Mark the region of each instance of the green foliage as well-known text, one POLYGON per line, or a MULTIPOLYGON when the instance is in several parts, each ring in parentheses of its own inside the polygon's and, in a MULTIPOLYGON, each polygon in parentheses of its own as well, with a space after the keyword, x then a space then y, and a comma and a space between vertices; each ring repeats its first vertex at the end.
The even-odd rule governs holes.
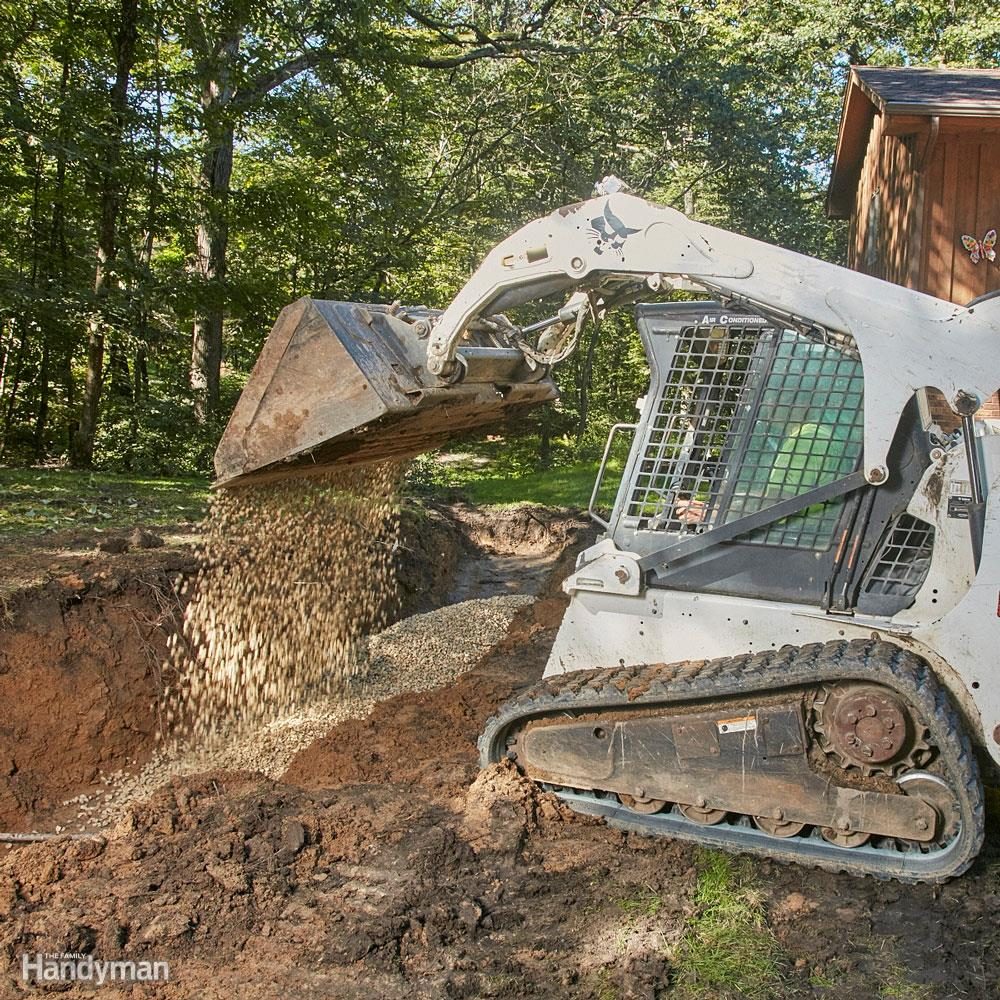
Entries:
MULTIPOLYGON (((128 0, 42 1, 7 9, 0 21, 0 260, 0 456, 11 463, 63 459, 80 417, 88 371, 87 339, 94 329, 104 337, 103 382, 95 460, 102 468, 204 472, 235 394, 226 391, 214 417, 203 422, 188 384, 193 326, 213 308, 223 311, 223 370, 245 378, 280 307, 302 295, 445 306, 490 246, 526 220, 589 194, 595 178, 615 172, 642 192, 702 219, 831 259, 842 256, 846 229, 823 216, 823 195, 849 62, 996 65, 1000 28, 988 5, 959 0, 902 5, 882 0, 697 1, 680 7, 652 0, 616 7, 584 0, 552 4, 439 0, 249 4, 136 2, 136 43, 123 112, 111 100, 128 0), (100 230, 109 205, 115 209, 115 253, 105 296, 94 296, 100 230), (213 278, 199 271, 198 236, 225 231, 213 278), (233 175, 216 191, 205 184, 232 129, 233 175)), ((612 423, 632 419, 634 399, 645 390, 645 363, 630 319, 612 315, 557 373, 564 400, 521 424, 536 448, 532 470, 596 461, 612 423)))
POLYGON ((757 887, 752 863, 745 857, 737 858, 711 850, 699 850, 698 855, 699 874, 694 897, 696 913, 689 921, 674 958, 676 990, 670 995, 682 998, 768 998, 783 995, 782 953, 767 923, 761 892, 757 887))
MULTIPOLYGON (((156 391, 155 385, 147 398, 135 405, 130 397, 108 399, 105 419, 98 431, 97 442, 105 469, 118 472, 139 474, 202 477, 211 470, 211 459, 225 425, 225 419, 218 413, 202 423, 196 418, 194 398, 185 385, 172 391, 156 391)), ((232 409, 245 382, 245 375, 239 374, 223 378, 222 399, 226 413, 232 409)))

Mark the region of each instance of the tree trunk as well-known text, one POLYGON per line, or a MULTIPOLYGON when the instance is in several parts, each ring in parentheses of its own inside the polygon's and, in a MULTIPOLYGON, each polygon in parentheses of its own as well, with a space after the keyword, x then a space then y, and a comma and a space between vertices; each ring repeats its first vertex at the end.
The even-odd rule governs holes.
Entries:
POLYGON ((549 425, 548 415, 550 408, 545 406, 540 421, 540 433, 538 459, 538 468, 541 470, 548 470, 551 466, 552 462, 551 443, 551 435, 549 425))
MULTIPOLYGON (((60 115, 55 194, 52 205, 48 252, 46 260, 46 268, 54 291, 61 290, 67 278, 68 266, 68 249, 66 239, 66 186, 67 164, 66 152, 69 123, 65 110, 70 78, 71 62, 68 44, 64 50, 60 88, 60 115)), ((42 353, 38 379, 38 395, 34 434, 34 461, 41 462, 46 456, 47 425, 51 392, 50 375, 54 331, 50 330, 42 335, 42 353)), ((72 18, 72 6, 69 13, 72 18)))
MULTIPOLYGON (((147 348, 141 344, 136 350, 133 365, 133 396, 137 403, 144 403, 148 401, 149 393, 148 358, 147 348)), ((138 406, 134 410, 137 412, 138 406)))
POLYGON ((2 400, 6 384, 7 363, 10 352, 7 339, 7 320, 0 320, 0 400, 2 400))
POLYGON ((101 192, 97 258, 94 282, 94 310, 89 326, 87 368, 81 416, 71 455, 73 465, 88 467, 92 464, 102 390, 105 343, 107 320, 106 300, 110 292, 117 253, 117 226, 121 200, 120 196, 118 171, 128 109, 128 92, 131 70, 134 65, 137 35, 138 0, 121 0, 119 28, 115 39, 116 55, 116 75, 110 98, 114 131, 108 143, 101 167, 101 192))
POLYGON ((33 442, 34 459, 36 463, 42 462, 46 456, 46 436, 49 408, 50 384, 49 374, 51 350, 50 346, 51 340, 48 336, 42 339, 42 354, 39 373, 39 392, 37 404, 33 442))
MULTIPOLYGON (((4 403, 8 382, 8 372, 9 364, 14 348, 14 325, 12 320, 10 326, 10 338, 8 342, 6 322, 0 322, 0 407, 4 403)), ((3 451, 4 436, 0 434, 0 455, 3 451)))
POLYGON ((5 457, 8 438, 17 408, 17 399, 22 377, 27 349, 29 324, 26 316, 22 315, 20 319, 21 331, 7 403, 5 410, 2 434, 0 438, 0 457, 5 457))
POLYGON ((201 175, 201 183, 208 196, 203 207, 203 218, 197 229, 197 272, 204 282, 201 306, 195 319, 193 329, 190 384, 195 396, 195 412, 199 421, 204 421, 218 409, 223 339, 224 308, 222 287, 226 276, 226 257, 228 245, 228 222, 225 215, 232 166, 233 144, 233 128, 225 129, 215 148, 204 158, 201 175))
POLYGON ((195 414, 202 423, 218 410, 223 340, 224 306, 224 290, 228 241, 228 205, 234 153, 234 129, 229 107, 233 95, 232 70, 239 50, 240 32, 238 25, 229 26, 220 47, 218 60, 212 63, 202 89, 203 125, 206 143, 199 176, 201 218, 197 230, 196 270, 203 283, 200 304, 193 327, 190 385, 195 397, 195 414))
POLYGON ((138 440, 142 412, 148 402, 149 391, 148 368, 148 355, 150 310, 146 290, 151 279, 152 271, 151 264, 157 227, 157 216, 160 197, 159 191, 162 149, 163 119, 163 84, 160 59, 160 42, 163 32, 162 20, 158 20, 155 29, 154 46, 155 114, 154 135, 145 230, 140 259, 140 276, 137 280, 142 287, 137 296, 139 304, 136 332, 137 345, 133 360, 133 402, 130 415, 130 425, 133 441, 138 440))

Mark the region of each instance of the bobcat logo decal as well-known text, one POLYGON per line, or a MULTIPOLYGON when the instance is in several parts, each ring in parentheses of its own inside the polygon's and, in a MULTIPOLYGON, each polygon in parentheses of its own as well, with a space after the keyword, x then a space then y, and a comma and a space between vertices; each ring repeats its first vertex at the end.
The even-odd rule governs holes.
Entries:
POLYGON ((603 214, 591 220, 589 234, 595 242, 595 253, 601 255, 607 252, 614 254, 624 260, 623 248, 629 236, 640 231, 628 227, 611 211, 609 201, 605 206, 603 214))

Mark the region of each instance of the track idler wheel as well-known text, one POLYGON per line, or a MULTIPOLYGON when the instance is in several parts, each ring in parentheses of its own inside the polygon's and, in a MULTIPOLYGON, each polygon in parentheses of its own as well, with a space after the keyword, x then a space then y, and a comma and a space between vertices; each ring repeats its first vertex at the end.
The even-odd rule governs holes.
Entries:
POLYGON ((957 834, 960 826, 958 802, 945 780, 938 775, 923 771, 912 771, 897 779, 897 783, 905 794, 920 798, 932 806, 937 814, 938 820, 935 832, 935 842, 943 846, 957 834))
POLYGON ((821 835, 828 842, 844 848, 857 848, 867 843, 872 835, 861 831, 840 831, 829 827, 821 828, 821 835))
POLYGON ((753 821, 756 826, 763 831, 773 836, 784 838, 798 836, 805 828, 806 824, 794 822, 772 817, 754 816, 753 821))

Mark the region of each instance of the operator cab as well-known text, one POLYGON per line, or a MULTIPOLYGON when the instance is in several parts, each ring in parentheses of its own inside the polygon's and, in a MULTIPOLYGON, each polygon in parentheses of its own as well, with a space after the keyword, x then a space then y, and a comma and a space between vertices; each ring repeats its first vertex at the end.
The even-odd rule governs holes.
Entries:
POLYGON ((930 445, 915 399, 904 413, 894 442, 891 479, 877 488, 865 484, 862 475, 864 377, 860 357, 851 337, 815 329, 804 331, 782 328, 765 317, 712 302, 642 304, 637 309, 638 328, 650 363, 651 380, 638 425, 618 425, 611 435, 629 430, 634 436, 614 505, 606 518, 592 506, 592 513, 620 548, 646 556, 663 550, 664 560, 654 573, 653 586, 811 604, 834 610, 891 615, 910 605, 929 571, 935 528, 905 511, 929 460, 930 445))

